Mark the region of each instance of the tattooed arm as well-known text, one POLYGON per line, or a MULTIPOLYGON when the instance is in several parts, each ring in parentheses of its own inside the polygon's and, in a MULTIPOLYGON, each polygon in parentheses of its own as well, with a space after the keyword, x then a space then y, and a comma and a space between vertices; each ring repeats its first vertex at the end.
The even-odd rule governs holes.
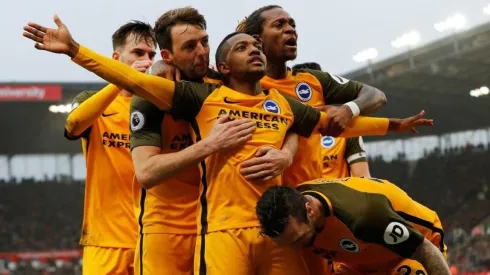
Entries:
POLYGON ((416 260, 422 264, 429 275, 451 275, 451 272, 446 260, 443 255, 436 246, 426 239, 424 239, 423 243, 418 246, 415 252, 412 256, 412 259, 416 260))

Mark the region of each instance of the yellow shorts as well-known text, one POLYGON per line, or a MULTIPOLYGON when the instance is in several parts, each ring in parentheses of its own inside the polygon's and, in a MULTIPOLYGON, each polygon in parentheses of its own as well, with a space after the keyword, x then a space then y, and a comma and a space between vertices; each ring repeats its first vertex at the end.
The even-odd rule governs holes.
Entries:
POLYGON ((386 268, 386 270, 381 269, 374 272, 362 272, 355 269, 344 264, 335 263, 334 268, 335 272, 333 273, 336 275, 363 275, 367 274, 372 275, 427 275, 427 273, 422 265, 418 262, 414 260, 409 259, 405 259, 397 264, 395 268, 386 268))
POLYGON ((279 247, 273 243, 271 239, 261 236, 259 228, 255 227, 254 228, 238 229, 214 232, 198 236, 196 246, 194 273, 196 275, 228 275, 232 274, 249 275, 298 275, 309 274, 302 259, 300 251, 295 251, 291 249, 279 247))
POLYGON ((93 274, 102 275, 133 275, 134 273, 133 269, 134 249, 122 248, 110 248, 90 246, 85 246, 83 249, 83 275, 95 275, 93 274))
POLYGON ((137 245, 134 259, 135 275, 151 275, 155 274, 164 275, 189 275, 193 274, 193 267, 196 235, 187 235, 165 234, 148 233, 140 235, 137 245))

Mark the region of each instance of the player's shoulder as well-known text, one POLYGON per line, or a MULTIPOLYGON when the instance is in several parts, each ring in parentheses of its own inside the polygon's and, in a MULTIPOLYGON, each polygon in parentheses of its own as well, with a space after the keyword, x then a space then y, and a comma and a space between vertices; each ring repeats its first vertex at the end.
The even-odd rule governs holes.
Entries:
POLYGON ((146 99, 142 97, 134 95, 133 94, 131 101, 131 110, 135 110, 142 111, 146 112, 151 111, 153 112, 160 111, 158 107, 146 99))
POLYGON ((206 75, 204 79, 206 83, 222 85, 223 83, 222 78, 220 73, 210 68, 209 68, 206 75))
POLYGON ((94 90, 83 90, 82 92, 78 93, 75 97, 75 99, 84 99, 84 100, 91 97, 91 96, 95 95, 98 91, 94 90))

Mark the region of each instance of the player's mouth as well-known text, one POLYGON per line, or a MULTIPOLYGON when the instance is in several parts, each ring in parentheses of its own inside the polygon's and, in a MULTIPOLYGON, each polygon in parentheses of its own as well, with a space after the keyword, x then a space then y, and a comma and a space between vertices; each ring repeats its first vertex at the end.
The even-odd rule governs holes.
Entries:
POLYGON ((249 63, 253 64, 254 65, 264 65, 264 62, 260 56, 256 55, 256 56, 251 57, 248 62, 249 63))
POLYGON ((296 50, 297 46, 297 38, 295 37, 291 37, 285 41, 285 46, 288 48, 296 50))

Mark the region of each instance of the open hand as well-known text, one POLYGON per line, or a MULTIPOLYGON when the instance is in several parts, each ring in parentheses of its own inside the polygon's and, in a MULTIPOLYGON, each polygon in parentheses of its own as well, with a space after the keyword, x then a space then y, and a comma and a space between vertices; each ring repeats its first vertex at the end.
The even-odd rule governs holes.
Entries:
POLYGON ((272 179, 280 175, 285 169, 289 167, 292 162, 292 156, 288 153, 270 146, 263 146, 259 147, 254 157, 243 162, 242 161, 240 172, 245 179, 249 181, 267 181, 272 179))
POLYGON ((227 151, 243 145, 252 138, 252 134, 256 129, 256 123, 249 119, 237 119, 230 121, 229 115, 221 115, 217 120, 213 126, 209 134, 205 139, 210 145, 214 147, 214 151, 227 151))
POLYGON ((399 132, 405 132, 410 131, 414 134, 418 134, 416 127, 423 126, 433 126, 433 119, 428 119, 424 118, 425 116, 425 111, 422 110, 419 114, 407 118, 401 119, 390 119, 389 125, 389 129, 390 131, 399 132))
POLYGON ((181 78, 180 70, 178 69, 174 66, 166 63, 162 60, 159 60, 154 63, 147 71, 148 74, 153 75, 159 76, 166 79, 178 82, 182 79, 181 78))
POLYGON ((65 26, 57 15, 54 15, 54 21, 58 28, 56 29, 48 28, 33 22, 29 22, 27 26, 24 26, 23 36, 35 42, 35 48, 39 50, 50 51, 48 52, 68 54, 73 57, 71 53, 75 45, 78 52, 78 45, 74 42, 70 33, 67 27, 65 26))

